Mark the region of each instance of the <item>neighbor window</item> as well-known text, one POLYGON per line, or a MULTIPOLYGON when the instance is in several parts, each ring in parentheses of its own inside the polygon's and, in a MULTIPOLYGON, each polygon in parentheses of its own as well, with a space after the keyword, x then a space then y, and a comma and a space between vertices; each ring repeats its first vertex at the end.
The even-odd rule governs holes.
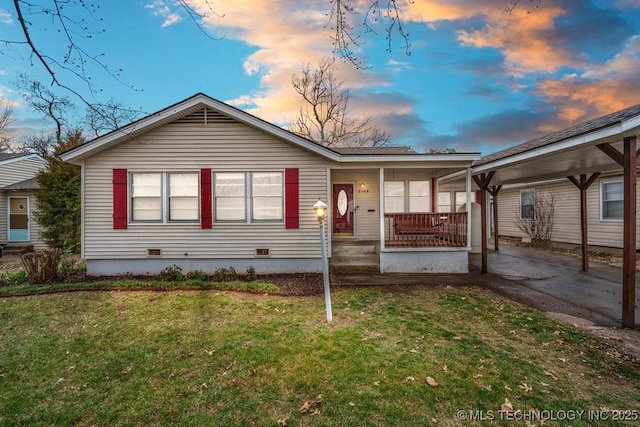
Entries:
POLYGON ((131 173, 131 217, 132 221, 148 222, 195 221, 199 220, 199 184, 198 173, 161 173, 131 173))
POLYGON ((220 221, 237 221, 244 222, 248 221, 247 211, 251 213, 250 220, 257 222, 274 221, 281 222, 283 218, 283 172, 224 172, 215 174, 215 220, 220 221))
POLYGON ((606 220, 623 220, 623 181, 601 181, 601 188, 600 196, 601 200, 601 219, 606 220))
POLYGON ((524 190, 520 192, 520 219, 534 219, 535 203, 535 190, 524 190))

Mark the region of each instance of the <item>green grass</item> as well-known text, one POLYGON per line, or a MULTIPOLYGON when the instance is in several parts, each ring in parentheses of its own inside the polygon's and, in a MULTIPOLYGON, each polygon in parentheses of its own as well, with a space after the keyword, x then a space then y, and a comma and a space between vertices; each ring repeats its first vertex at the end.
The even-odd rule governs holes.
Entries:
MULTIPOLYGON (((480 425, 479 421, 461 421, 457 412, 479 410, 504 425, 525 425, 500 419, 499 408, 508 400, 516 411, 535 409, 553 411, 619 409, 640 410, 640 368, 632 361, 619 357, 604 343, 551 320, 530 309, 475 288, 439 287, 411 288, 411 292, 390 292, 379 289, 342 289, 333 292, 333 323, 324 321, 324 297, 287 297, 214 291, 131 292, 127 291, 83 292, 0 299, 0 424, 5 425, 279 425, 378 425, 395 426, 454 425, 480 425), (435 388, 427 383, 427 376, 438 382, 435 388)), ((584 416, 571 425, 591 425, 584 416)))

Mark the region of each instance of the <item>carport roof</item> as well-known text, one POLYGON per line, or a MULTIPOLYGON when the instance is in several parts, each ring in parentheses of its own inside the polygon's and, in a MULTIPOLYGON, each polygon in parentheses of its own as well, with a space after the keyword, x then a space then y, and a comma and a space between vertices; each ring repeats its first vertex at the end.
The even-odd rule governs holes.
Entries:
MULTIPOLYGON (((621 167, 596 146, 607 143, 622 152, 622 142, 625 137, 636 136, 640 133, 640 104, 639 104, 547 135, 483 157, 472 166, 473 175, 495 171, 491 185, 526 183, 588 173, 614 171, 621 170, 621 167)), ((455 183, 463 178, 459 173, 442 178, 442 183, 455 183)))

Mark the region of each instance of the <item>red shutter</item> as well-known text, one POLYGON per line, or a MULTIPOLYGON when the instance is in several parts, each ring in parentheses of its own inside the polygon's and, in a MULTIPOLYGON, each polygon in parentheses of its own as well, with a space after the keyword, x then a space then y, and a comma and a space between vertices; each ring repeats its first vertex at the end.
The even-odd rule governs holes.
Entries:
POLYGON ((285 228, 299 228, 299 170, 296 168, 285 169, 285 228))
POLYGON ((127 229, 128 219, 128 174, 127 169, 113 169, 113 229, 127 229))
POLYGON ((201 171, 200 182, 201 204, 201 229, 208 229, 212 228, 212 174, 211 169, 203 168, 201 171))

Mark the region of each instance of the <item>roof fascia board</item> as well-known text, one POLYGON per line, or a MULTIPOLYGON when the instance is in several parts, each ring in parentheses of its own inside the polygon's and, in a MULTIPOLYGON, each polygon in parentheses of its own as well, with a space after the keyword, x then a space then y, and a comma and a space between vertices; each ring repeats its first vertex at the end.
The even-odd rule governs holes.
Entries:
POLYGON ((40 155, 36 153, 30 153, 32 154, 18 156, 3 160, 0 161, 0 165, 4 165, 19 161, 26 160, 38 160, 46 164, 46 160, 40 155))
POLYGON ((621 125, 622 132, 628 132, 633 130, 636 128, 640 127, 640 115, 627 120, 622 122, 621 125))
POLYGON ((536 158, 561 152, 583 145, 594 145, 604 139, 613 137, 623 132, 621 123, 593 132, 541 147, 533 149, 529 151, 493 161, 488 163, 472 167, 472 173, 476 174, 502 168, 536 158))
POLYGON ((339 161, 340 162, 350 162, 355 163, 374 162, 440 162, 444 163, 449 162, 466 162, 471 162, 479 160, 481 157, 479 153, 464 154, 434 155, 419 154, 411 155, 388 155, 384 154, 372 155, 343 155, 339 161))

